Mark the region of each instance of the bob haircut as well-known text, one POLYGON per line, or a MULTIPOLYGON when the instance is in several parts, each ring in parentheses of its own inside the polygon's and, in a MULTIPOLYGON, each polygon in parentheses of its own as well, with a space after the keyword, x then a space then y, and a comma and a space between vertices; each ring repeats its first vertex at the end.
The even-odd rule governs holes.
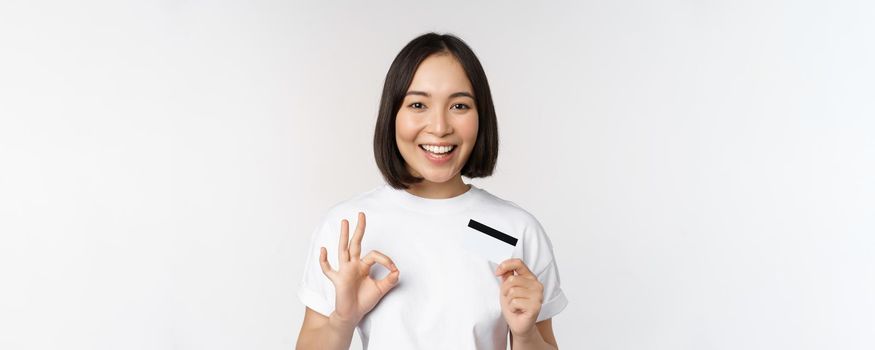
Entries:
POLYGON ((397 189, 406 189, 412 184, 422 182, 422 178, 414 176, 410 173, 396 143, 396 117, 415 73, 421 62, 431 55, 440 54, 450 54, 458 60, 472 85, 478 118, 478 133, 472 152, 461 170, 461 175, 469 178, 486 177, 492 175, 497 160, 498 150, 498 134, 496 117, 487 78, 479 60, 467 44, 456 36, 449 34, 426 33, 412 40, 396 56, 386 75, 374 135, 374 154, 377 165, 387 183, 397 189))

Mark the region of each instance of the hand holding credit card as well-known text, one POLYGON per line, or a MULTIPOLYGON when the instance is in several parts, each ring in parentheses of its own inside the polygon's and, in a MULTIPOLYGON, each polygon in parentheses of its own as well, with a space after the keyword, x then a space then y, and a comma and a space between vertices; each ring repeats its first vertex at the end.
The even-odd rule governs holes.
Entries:
POLYGON ((518 239, 470 218, 468 225, 470 229, 462 236, 462 246, 470 252, 496 264, 500 264, 505 260, 511 258, 517 243, 518 239))

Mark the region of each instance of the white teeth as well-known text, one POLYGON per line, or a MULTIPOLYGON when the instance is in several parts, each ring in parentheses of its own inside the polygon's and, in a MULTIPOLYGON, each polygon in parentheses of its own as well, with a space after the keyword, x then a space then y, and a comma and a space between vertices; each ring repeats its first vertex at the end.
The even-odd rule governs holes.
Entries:
POLYGON ((455 146, 441 146, 425 145, 421 145, 424 149, 432 153, 438 154, 442 154, 450 152, 455 146))

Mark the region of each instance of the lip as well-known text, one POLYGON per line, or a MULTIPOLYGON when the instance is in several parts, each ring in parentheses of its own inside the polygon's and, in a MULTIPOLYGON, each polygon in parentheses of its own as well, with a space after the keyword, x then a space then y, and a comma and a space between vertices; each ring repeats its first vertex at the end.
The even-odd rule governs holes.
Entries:
MULTIPOLYGON (((441 165, 446 163, 454 157, 459 147, 458 145, 453 148, 450 152, 444 155, 439 157, 427 151, 421 147, 417 147, 432 164, 437 165, 441 165)), ((441 146, 450 146, 453 144, 435 144, 441 146)), ((427 144, 430 145, 436 145, 434 144, 427 144)))

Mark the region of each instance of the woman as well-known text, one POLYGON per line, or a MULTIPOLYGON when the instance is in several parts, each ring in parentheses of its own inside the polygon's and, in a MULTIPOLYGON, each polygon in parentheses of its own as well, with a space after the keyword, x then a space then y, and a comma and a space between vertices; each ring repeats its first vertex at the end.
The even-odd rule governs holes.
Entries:
POLYGON ((358 329, 364 348, 385 349, 506 349, 508 331, 513 349, 557 349, 550 319, 566 306, 567 300, 559 285, 559 277, 550 241, 539 222, 523 209, 461 179, 491 176, 497 159, 498 142, 497 123, 488 83, 480 63, 470 48, 456 36, 428 33, 413 40, 398 53, 386 76, 374 138, 375 159, 387 183, 331 207, 314 233, 299 296, 306 309, 297 349, 349 349, 353 330, 358 329), (356 227, 350 242, 348 219, 357 215, 356 227), (487 259, 497 253, 503 259, 487 259))

